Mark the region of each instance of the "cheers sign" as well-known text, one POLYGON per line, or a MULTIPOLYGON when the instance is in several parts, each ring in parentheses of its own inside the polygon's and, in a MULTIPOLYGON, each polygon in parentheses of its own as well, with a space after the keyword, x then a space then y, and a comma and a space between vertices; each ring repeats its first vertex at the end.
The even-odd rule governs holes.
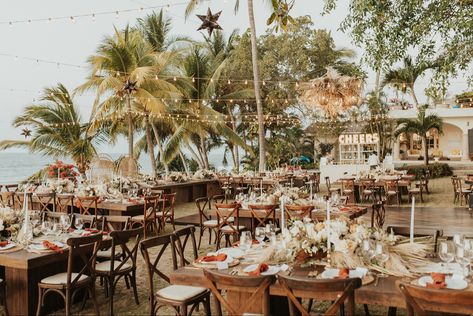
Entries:
POLYGON ((339 136, 339 140, 340 144, 375 144, 379 142, 379 137, 377 133, 369 134, 371 133, 366 133, 364 134, 343 134, 339 136))

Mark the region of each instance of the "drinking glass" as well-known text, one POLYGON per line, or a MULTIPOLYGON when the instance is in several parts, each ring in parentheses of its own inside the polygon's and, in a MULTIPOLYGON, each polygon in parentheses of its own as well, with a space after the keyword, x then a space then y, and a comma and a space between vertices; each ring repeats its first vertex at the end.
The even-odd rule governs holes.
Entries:
POLYGON ((256 227, 255 230, 255 237, 262 246, 263 240, 264 240, 266 235, 265 231, 265 227, 256 227))
POLYGON ((41 230, 44 235, 49 235, 51 231, 52 225, 52 223, 50 221, 46 220, 42 222, 41 226, 41 230))
MULTIPOLYGON (((389 258, 389 254, 386 250, 381 243, 376 243, 375 252, 375 256, 374 256, 378 263, 383 265, 384 267, 385 261, 386 263, 389 258)), ((387 274, 383 273, 381 273, 377 276, 380 277, 387 277, 387 274)))
POLYGON ((239 243, 239 248, 246 252, 247 251, 251 248, 252 243, 252 239, 251 234, 249 231, 245 231, 241 233, 239 243))
POLYGON ((372 243, 368 239, 364 239, 362 243, 362 254, 365 259, 369 261, 370 261, 374 258, 375 254, 372 243))
POLYGON ((441 260, 446 263, 446 268, 448 271, 449 265, 449 263, 453 261, 454 259, 454 248, 452 243, 447 241, 443 241, 439 243, 438 251, 438 255, 441 260))
POLYGON ((270 223, 266 224, 265 229, 265 233, 267 238, 269 239, 272 235, 273 234, 276 232, 275 226, 272 222, 268 222, 270 223))
POLYGON ((83 226, 84 222, 83 224, 83 219, 81 218, 75 218, 74 225, 77 228, 75 229, 82 230, 83 226))
POLYGON ((63 229, 68 230, 66 229, 70 228, 71 224, 71 220, 69 216, 65 215, 61 215, 60 219, 60 223, 63 229))
POLYGON ((461 266, 462 270, 462 275, 464 276, 468 276, 468 266, 470 262, 467 252, 464 247, 456 245, 455 250, 455 261, 461 266))
POLYGON ((463 245, 463 242, 464 238, 462 234, 454 234, 453 237, 453 241, 455 245, 461 245, 459 246, 463 245))

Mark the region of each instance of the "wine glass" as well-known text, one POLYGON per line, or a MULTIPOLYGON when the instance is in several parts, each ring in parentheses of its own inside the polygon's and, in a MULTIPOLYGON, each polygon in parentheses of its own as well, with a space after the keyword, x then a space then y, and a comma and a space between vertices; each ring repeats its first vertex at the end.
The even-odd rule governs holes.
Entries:
POLYGON ((60 223, 63 229, 67 230, 71 225, 71 220, 69 216, 65 215, 61 215, 60 218, 60 223))
POLYGON ((362 243, 362 249, 361 251, 363 256, 366 260, 370 261, 374 258, 375 254, 375 252, 373 248, 373 246, 369 239, 365 239, 362 243))
POLYGON ((77 230, 82 230, 84 223, 82 218, 75 218, 74 225, 75 226, 77 230))
POLYGON ((251 234, 249 231, 242 231, 241 234, 239 242, 239 248, 246 252, 247 251, 251 248, 252 243, 252 239, 251 234))
POLYGON ((49 235, 51 231, 52 225, 52 223, 50 221, 46 220, 44 220, 41 225, 41 230, 44 235, 49 235))
POLYGON ((265 227, 256 227, 255 230, 255 237, 262 246, 263 240, 264 240, 266 235, 265 231, 265 227))
MULTIPOLYGON (((389 254, 383 246, 383 244, 381 243, 376 243, 375 251, 375 255, 374 257, 380 265, 384 266, 385 262, 386 263, 389 258, 389 254)), ((382 278, 384 277, 387 277, 387 274, 383 273, 381 273, 377 276, 382 278)))
POLYGON ((455 250, 455 261, 461 266, 462 270, 462 275, 464 276, 468 276, 468 266, 470 262, 467 252, 463 246, 456 245, 455 250))
POLYGON ((447 271, 449 267, 449 263, 453 261, 454 259, 454 255, 453 251, 454 251, 452 243, 447 241, 443 241, 439 243, 438 253, 439 257, 442 261, 446 263, 446 267, 447 271))
POLYGON ((275 226, 272 222, 269 222, 269 223, 265 225, 265 233, 267 238, 269 239, 275 232, 276 231, 275 226))
POLYGON ((462 234, 454 234, 453 237, 453 241, 455 245, 459 245, 459 246, 463 245, 464 238, 462 234))

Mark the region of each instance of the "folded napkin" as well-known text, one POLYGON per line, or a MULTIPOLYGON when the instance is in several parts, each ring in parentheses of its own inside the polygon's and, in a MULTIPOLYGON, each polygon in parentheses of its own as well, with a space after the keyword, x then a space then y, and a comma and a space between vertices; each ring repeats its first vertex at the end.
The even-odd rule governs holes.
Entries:
POLYGON ((203 262, 222 262, 226 260, 227 259, 227 255, 222 253, 221 254, 215 255, 211 255, 202 257, 198 259, 198 261, 203 262))
POLYGON ((338 278, 341 279, 347 279, 349 276, 350 271, 349 268, 340 268, 338 274, 338 278))
POLYGON ((255 276, 261 276, 259 275, 263 272, 266 272, 269 268, 268 264, 264 263, 260 263, 254 271, 248 272, 248 275, 255 276))
POLYGON ((53 251, 57 253, 63 253, 63 249, 62 249, 55 244, 50 242, 46 240, 42 243, 44 247, 53 251))
POLYGON ((0 243, 0 247, 5 247, 10 243, 7 241, 1 241, 0 243))
POLYGON ((441 273, 431 273, 431 277, 433 281, 432 283, 426 283, 426 288, 435 289, 441 289, 446 287, 445 276, 446 278, 445 274, 441 273))

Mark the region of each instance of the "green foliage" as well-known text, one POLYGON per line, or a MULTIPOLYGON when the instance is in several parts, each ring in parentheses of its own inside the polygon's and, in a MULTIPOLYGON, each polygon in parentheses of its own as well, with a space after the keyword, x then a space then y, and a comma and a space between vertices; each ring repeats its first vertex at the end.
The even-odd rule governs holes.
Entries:
POLYGON ((421 176, 426 174, 428 170, 430 178, 436 178, 449 176, 453 176, 453 170, 448 164, 444 163, 434 163, 429 165, 406 165, 396 169, 401 170, 407 170, 407 173, 410 174, 415 175, 417 180, 419 180, 421 176))

